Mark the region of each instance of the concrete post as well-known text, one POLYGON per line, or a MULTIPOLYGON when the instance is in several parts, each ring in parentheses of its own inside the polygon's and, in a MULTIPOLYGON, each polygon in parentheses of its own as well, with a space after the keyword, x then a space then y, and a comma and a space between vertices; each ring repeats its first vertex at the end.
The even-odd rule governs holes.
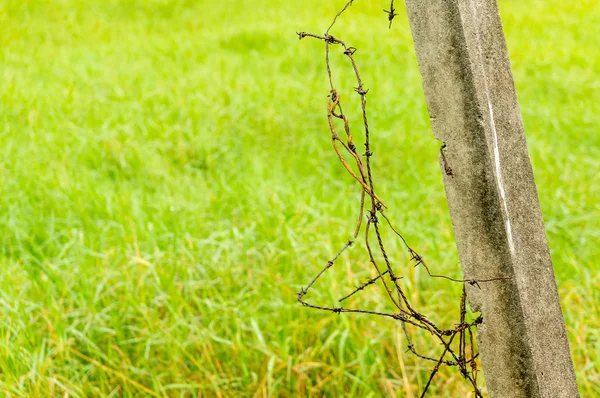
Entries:
POLYGON ((434 136, 446 145, 440 158, 446 193, 457 245, 465 277, 469 279, 485 279, 510 275, 512 280, 501 280, 469 287, 468 296, 473 310, 482 312, 484 321, 478 330, 481 358, 489 395, 498 398, 575 398, 579 395, 542 217, 496 0, 405 0, 410 22, 434 136))

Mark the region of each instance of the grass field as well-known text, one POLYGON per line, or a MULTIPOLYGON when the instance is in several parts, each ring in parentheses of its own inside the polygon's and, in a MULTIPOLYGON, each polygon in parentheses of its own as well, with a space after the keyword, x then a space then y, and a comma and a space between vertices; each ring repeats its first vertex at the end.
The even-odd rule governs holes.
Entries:
MULTIPOLYGON (((0 0, 0 392, 11 397, 248 396, 378 396, 417 397, 432 366, 409 355, 397 324, 376 318, 331 315, 300 307, 294 296, 353 233, 358 188, 347 176, 332 151, 325 116, 328 90, 320 42, 298 41, 294 31, 323 32, 343 2, 258 0, 240 2, 131 0, 0 0)), ((600 24, 600 4, 596 1, 499 1, 582 397, 600 395, 600 178, 600 24)), ((391 31, 382 10, 387 2, 358 0, 332 32, 355 47, 369 97, 376 179, 379 192, 391 209, 387 213, 438 273, 461 275, 437 161, 439 144, 431 134, 406 15, 402 3, 391 31)), ((459 286, 429 280, 418 267, 401 270, 411 298, 437 322, 450 326, 457 318, 459 286)), ((327 305, 373 273, 359 246, 342 259, 309 297, 327 305)), ((468 387, 454 371, 441 371, 430 396, 460 397, 469 395, 468 387)), ((371 289, 359 305, 383 308, 383 294, 371 289)), ((425 352, 439 353, 440 347, 416 333, 415 339, 425 352)), ((349 71, 338 74, 340 87, 352 91, 349 71)))

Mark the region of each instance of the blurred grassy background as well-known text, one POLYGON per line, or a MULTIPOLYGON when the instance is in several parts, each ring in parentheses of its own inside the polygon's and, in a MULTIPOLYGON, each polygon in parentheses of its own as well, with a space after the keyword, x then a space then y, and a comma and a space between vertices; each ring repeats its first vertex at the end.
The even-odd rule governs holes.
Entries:
MULTIPOLYGON (((320 42, 296 40, 295 30, 322 33, 343 2, 258 0, 240 2, 143 0, 0 0, 0 363, 0 391, 11 397, 88 396, 418 396, 431 366, 408 355, 397 323, 367 317, 337 316, 301 308, 294 296, 351 235, 356 214, 357 191, 331 150, 325 116, 327 86, 320 42)), ((600 6, 597 1, 499 1, 582 396, 600 395, 600 200, 599 68, 600 6)), ((400 15, 388 31, 384 0, 357 1, 332 33, 355 47, 369 97, 376 183, 397 225, 439 274, 460 275, 437 159, 439 147, 430 130, 403 2, 397 2, 400 15)), ((402 273, 412 298, 435 322, 450 325, 457 319, 456 297, 461 287, 431 280, 411 267, 402 273)), ((356 246, 308 297, 327 304, 373 273, 356 246)), ((432 396, 468 396, 470 390, 455 371, 443 371, 435 380, 432 396)), ((372 290, 354 305, 382 308, 382 293, 372 290)), ((338 71, 338 85, 351 93, 350 71, 338 71)), ((439 352, 426 336, 414 335, 424 352, 439 352)))

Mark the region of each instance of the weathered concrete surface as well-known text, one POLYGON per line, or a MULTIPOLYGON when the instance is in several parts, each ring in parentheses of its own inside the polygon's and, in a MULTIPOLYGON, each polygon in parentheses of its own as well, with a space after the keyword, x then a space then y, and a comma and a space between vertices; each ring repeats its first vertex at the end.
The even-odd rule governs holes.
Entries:
POLYGON ((496 0, 405 0, 407 7, 432 127, 435 137, 447 145, 444 157, 440 157, 446 192, 460 258, 467 279, 483 279, 509 275, 512 279, 480 284, 481 288, 469 287, 468 294, 473 309, 482 312, 484 319, 479 331, 479 341, 484 373, 490 396, 498 398, 524 397, 531 398, 574 398, 579 396, 538 198, 496 0))

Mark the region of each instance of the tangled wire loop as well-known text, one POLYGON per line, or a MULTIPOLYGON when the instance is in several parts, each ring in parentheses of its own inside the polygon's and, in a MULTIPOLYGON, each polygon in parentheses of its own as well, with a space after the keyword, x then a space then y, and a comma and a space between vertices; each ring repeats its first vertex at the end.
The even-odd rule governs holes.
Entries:
MULTIPOLYGON (((355 58, 356 48, 349 46, 329 33, 338 19, 355 0, 350 0, 335 16, 332 23, 323 35, 319 35, 305 32, 297 32, 299 39, 310 38, 322 41, 325 46, 325 59, 330 88, 327 107, 327 118, 333 147, 341 163, 346 170, 361 186, 361 190, 358 221, 353 236, 332 259, 328 261, 308 285, 297 294, 298 300, 303 306, 335 313, 360 313, 391 318, 401 322, 402 329, 408 343, 408 350, 417 357, 435 363, 421 397, 425 396, 434 377, 442 365, 457 367, 460 373, 471 385, 476 397, 484 397, 477 385, 478 355, 474 342, 475 327, 484 321, 481 315, 469 322, 466 319, 466 283, 477 287, 481 283, 511 278, 505 277, 492 278, 484 280, 456 279, 431 273, 423 258, 409 245, 403 235, 396 230, 385 213, 387 206, 375 191, 372 174, 371 159, 373 155, 370 142, 370 133, 367 115, 366 98, 369 90, 365 90, 355 58), (342 302, 380 281, 397 312, 389 313, 369 310, 315 305, 306 301, 305 297, 309 290, 316 282, 357 239, 362 228, 365 209, 365 199, 368 195, 370 206, 366 212, 366 225, 364 229, 364 240, 370 262, 377 272, 377 276, 367 281, 338 301, 342 302), (414 266, 422 265, 430 277, 443 279, 464 284, 460 301, 460 321, 453 329, 440 328, 412 306, 399 282, 402 278, 397 275, 392 266, 382 239, 380 217, 403 243, 414 266), (333 46, 341 46, 353 69, 357 85, 354 90, 359 96, 361 102, 365 152, 360 155, 353 140, 348 118, 342 109, 341 98, 333 83, 330 51, 333 46), (409 325, 426 331, 441 343, 444 348, 440 356, 435 358, 424 355, 417 351, 408 332, 409 325), (384 259, 384 267, 377 263, 369 239, 372 229, 377 239, 376 248, 384 259), (335 123, 336 119, 342 121, 344 130, 343 137, 337 134, 335 123), (455 341, 458 337, 458 349, 455 341)), ((389 10, 384 10, 388 16, 390 24, 396 15, 392 0, 389 10)))

